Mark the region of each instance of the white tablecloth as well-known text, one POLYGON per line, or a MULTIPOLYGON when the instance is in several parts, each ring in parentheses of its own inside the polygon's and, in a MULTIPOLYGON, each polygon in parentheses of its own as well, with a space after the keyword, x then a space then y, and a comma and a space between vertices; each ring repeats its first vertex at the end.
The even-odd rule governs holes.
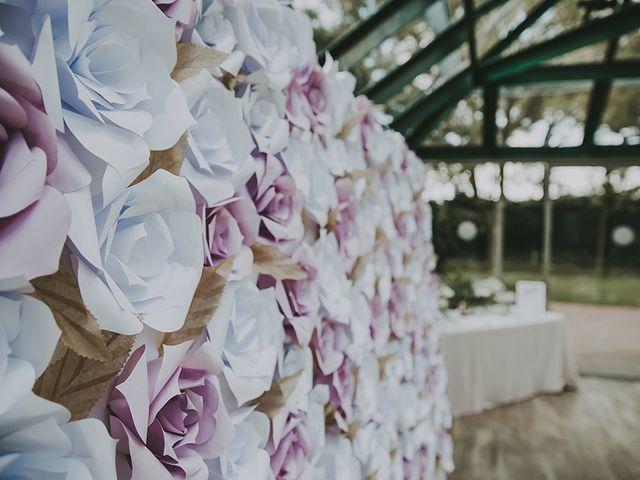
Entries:
POLYGON ((481 314, 467 316, 445 322, 443 336, 444 353, 449 376, 448 390, 454 416, 475 413, 500 405, 528 398, 538 393, 562 391, 565 386, 577 386, 577 374, 567 335, 563 314, 549 312, 532 317, 525 317, 514 312, 506 314, 481 314))

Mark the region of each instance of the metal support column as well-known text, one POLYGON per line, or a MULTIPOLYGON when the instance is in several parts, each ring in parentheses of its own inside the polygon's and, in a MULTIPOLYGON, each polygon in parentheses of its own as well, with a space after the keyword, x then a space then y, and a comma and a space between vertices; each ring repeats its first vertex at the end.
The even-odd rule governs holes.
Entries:
POLYGON ((542 259, 542 271, 543 279, 547 287, 547 292, 549 289, 550 277, 551 273, 552 253, 553 223, 553 206, 552 201, 549 195, 549 180, 551 167, 548 163, 544 163, 543 195, 543 235, 542 242, 543 246, 542 259))
POLYGON ((504 164, 500 163, 500 196, 494 207, 494 218, 492 232, 492 275, 498 278, 502 278, 504 271, 504 234, 505 212, 506 200, 504 194, 504 164))

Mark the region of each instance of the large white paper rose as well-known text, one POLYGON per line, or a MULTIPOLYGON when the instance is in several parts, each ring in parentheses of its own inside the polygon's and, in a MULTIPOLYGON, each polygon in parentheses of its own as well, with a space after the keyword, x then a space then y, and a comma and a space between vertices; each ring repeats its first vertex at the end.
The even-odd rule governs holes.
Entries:
POLYGON ((30 58, 33 43, 49 47, 40 49, 40 56, 50 55, 50 60, 38 62, 43 66, 36 73, 42 89, 46 109, 60 131, 66 126, 69 142, 93 177, 91 188, 94 202, 98 208, 109 202, 143 170, 148 162, 149 150, 163 150, 172 146, 192 121, 182 91, 169 75, 176 63, 175 23, 165 15, 149 0, 64 0, 55 2, 18 0, 20 8, 0 6, 1 27, 7 34, 7 40, 17 42, 30 58), (47 18, 51 18, 51 29, 40 29, 47 18))
POLYGON ((283 317, 278 308, 273 288, 260 290, 248 279, 227 286, 219 306, 208 327, 208 335, 221 352, 224 363, 223 376, 235 402, 240 406, 251 400, 255 399, 270 388, 278 361, 281 360, 284 338, 283 317))
POLYGON ((191 112, 198 123, 188 130, 186 158, 180 172, 193 186, 210 208, 232 197, 237 188, 244 185, 253 173, 253 160, 251 156, 253 145, 251 134, 243 117, 245 106, 242 98, 237 98, 208 72, 203 70, 197 75, 181 82, 191 112))
POLYGON ((0 450, 2 454, 0 465, 0 478, 39 480, 62 478, 66 480, 115 480, 115 442, 108 434, 103 424, 98 419, 85 419, 67 423, 70 417, 69 412, 62 406, 39 397, 29 390, 20 397, 5 411, 0 416, 0 450))
POLYGON ((186 180, 159 169, 152 176, 124 191, 96 216, 99 251, 84 257, 85 252, 81 252, 77 266, 77 275, 82 296, 88 308, 95 316, 103 329, 125 334, 140 333, 144 324, 163 332, 175 331, 182 326, 201 275, 204 258, 201 221, 195 211, 195 203, 186 180), (86 259, 98 257, 98 264, 90 262, 86 259))

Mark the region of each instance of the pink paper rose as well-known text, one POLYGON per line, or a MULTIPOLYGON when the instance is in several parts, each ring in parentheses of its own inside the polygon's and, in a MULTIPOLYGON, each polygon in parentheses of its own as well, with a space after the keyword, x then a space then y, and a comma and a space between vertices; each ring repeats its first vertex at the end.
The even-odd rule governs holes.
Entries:
POLYGON ((73 191, 88 185, 91 179, 89 174, 79 162, 63 139, 58 135, 52 122, 44 111, 41 92, 30 72, 31 66, 17 46, 0 44, 0 280, 14 278, 30 279, 55 272, 58 268, 59 258, 70 227, 71 217, 70 209, 62 194, 73 191))
POLYGON ((205 460, 217 458, 230 443, 234 429, 220 394, 217 374, 222 370, 222 364, 211 343, 207 341, 199 348, 191 351, 192 341, 175 346, 164 345, 164 355, 150 361, 146 359, 144 345, 137 349, 131 356, 117 379, 108 399, 106 414, 108 427, 112 436, 118 440, 117 447, 118 479, 207 479, 209 474, 205 460))

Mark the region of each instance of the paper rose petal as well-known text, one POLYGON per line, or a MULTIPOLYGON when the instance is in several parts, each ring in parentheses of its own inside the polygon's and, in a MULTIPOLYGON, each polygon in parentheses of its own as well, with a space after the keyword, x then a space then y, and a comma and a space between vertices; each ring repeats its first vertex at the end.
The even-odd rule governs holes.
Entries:
POLYGON ((48 364, 58 340, 60 332, 49 309, 39 300, 23 295, 10 293, 0 295, 0 363, 0 416, 25 393, 31 390, 33 383, 37 377, 41 375, 48 364))

